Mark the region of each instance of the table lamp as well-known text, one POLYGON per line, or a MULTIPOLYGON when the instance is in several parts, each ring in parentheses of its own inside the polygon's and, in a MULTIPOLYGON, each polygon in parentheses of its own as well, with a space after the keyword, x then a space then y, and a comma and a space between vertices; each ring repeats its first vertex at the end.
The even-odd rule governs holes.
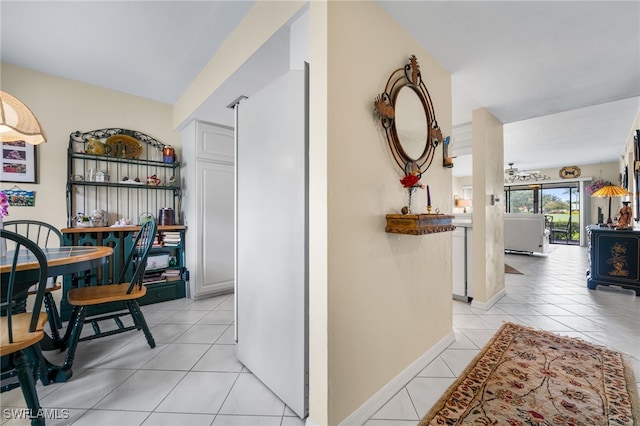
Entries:
POLYGON ((611 197, 620 197, 630 195, 630 193, 625 189, 619 186, 615 185, 606 185, 594 192, 591 196, 594 197, 609 197, 608 206, 608 215, 607 224, 609 225, 613 223, 611 216, 611 197))
POLYGON ((462 207, 463 209, 463 213, 467 213, 467 207, 470 207, 471 205, 471 200, 465 199, 457 199, 456 202, 456 206, 458 207, 462 207))
POLYGON ((46 142, 46 135, 38 120, 30 109, 22 102, 13 96, 3 91, 0 91, 0 141, 5 142, 9 142, 24 141, 30 144, 35 145, 46 142))

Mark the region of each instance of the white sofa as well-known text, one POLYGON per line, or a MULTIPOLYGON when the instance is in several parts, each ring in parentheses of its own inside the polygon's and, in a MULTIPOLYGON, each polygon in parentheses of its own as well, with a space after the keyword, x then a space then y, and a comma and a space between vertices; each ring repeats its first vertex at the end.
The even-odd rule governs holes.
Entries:
POLYGON ((510 213, 504 215, 504 249, 507 251, 513 251, 531 253, 535 252, 544 253, 548 253, 549 235, 549 230, 545 229, 545 222, 544 215, 540 214, 518 214, 510 213))

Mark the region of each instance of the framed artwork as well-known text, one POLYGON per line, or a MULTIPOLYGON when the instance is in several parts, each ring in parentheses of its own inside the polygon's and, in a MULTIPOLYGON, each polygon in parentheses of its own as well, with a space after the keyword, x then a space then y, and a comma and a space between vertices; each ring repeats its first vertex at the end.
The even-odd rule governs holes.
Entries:
POLYGON ((20 189, 16 187, 11 189, 4 190, 8 200, 10 206, 35 206, 35 191, 29 191, 20 189))
POLYGON ((2 182, 14 182, 37 183, 36 156, 36 151, 35 146, 22 141, 17 141, 13 142, 2 142, 2 182))

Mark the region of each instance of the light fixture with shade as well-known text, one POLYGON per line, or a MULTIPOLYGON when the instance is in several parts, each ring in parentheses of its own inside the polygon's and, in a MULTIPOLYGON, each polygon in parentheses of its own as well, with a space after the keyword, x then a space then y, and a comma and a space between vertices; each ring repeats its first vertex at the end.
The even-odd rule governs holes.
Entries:
POLYGON ((3 91, 0 91, 0 141, 6 142, 24 141, 29 144, 35 145, 46 142, 46 135, 38 120, 30 109, 23 103, 15 97, 3 91))
POLYGON ((591 196, 594 197, 609 197, 608 208, 608 215, 607 224, 612 224, 613 222, 611 218, 611 197, 622 197, 630 195, 629 191, 619 186, 615 185, 606 185, 594 192, 591 196))
POLYGON ((456 207, 462 207, 463 209, 463 213, 467 213, 467 207, 470 207, 471 205, 471 200, 467 199, 456 199, 455 202, 456 207))

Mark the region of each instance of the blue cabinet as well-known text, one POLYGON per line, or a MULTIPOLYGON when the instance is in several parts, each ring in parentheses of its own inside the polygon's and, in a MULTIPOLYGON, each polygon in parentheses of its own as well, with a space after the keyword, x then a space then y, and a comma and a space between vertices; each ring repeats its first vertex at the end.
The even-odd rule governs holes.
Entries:
POLYGON ((605 228, 601 228, 597 226, 587 226, 589 246, 589 268, 587 272, 587 285, 589 289, 596 289, 597 285, 612 286, 619 286, 623 288, 635 290, 636 295, 640 295, 640 231, 631 229, 627 230, 620 230, 605 228))

